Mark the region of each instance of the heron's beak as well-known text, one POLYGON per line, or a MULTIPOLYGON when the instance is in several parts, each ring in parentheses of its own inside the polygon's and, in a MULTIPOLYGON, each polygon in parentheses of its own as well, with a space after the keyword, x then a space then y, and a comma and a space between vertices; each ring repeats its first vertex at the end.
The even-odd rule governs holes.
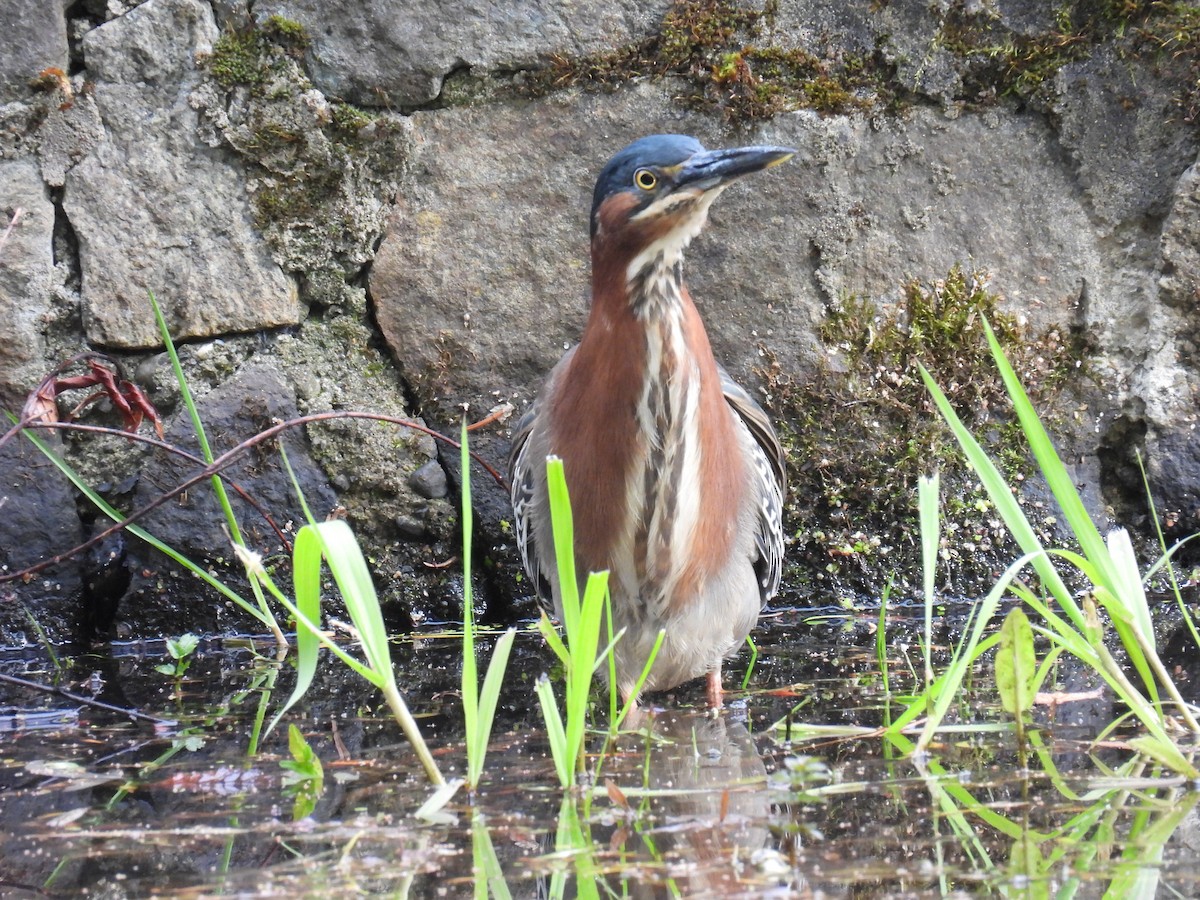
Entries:
POLYGON ((770 146, 753 146, 731 149, 706 150, 694 155, 682 163, 675 177, 675 190, 690 190, 705 193, 716 188, 725 186, 742 176, 781 164, 791 158, 797 151, 791 148, 770 146))

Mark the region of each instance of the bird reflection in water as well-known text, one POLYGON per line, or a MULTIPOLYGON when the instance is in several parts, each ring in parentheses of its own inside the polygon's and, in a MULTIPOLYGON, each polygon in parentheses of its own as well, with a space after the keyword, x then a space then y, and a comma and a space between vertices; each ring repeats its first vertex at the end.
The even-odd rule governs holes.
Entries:
POLYGON ((625 738, 610 769, 614 795, 621 785, 643 784, 651 792, 643 798, 630 791, 627 818, 617 823, 608 845, 616 856, 630 864, 606 879, 618 895, 640 898, 677 896, 712 897, 770 896, 755 857, 768 847, 772 796, 766 788, 766 768, 744 723, 730 717, 659 711, 640 735, 625 738))

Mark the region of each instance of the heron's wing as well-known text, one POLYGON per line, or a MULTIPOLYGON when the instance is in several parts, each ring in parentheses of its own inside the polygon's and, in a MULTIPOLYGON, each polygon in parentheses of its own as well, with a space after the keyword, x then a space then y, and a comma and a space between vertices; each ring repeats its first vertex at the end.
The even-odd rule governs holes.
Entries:
POLYGON ((784 542, 782 524, 782 514, 786 485, 785 452, 766 413, 747 391, 734 381, 723 367, 719 367, 722 390, 727 402, 749 431, 758 452, 754 454, 753 465, 759 496, 759 506, 755 540, 757 555, 754 566, 759 582, 760 597, 765 605, 778 591, 782 573, 784 542))
POLYGON ((509 460, 510 494, 514 512, 514 532, 523 566, 545 608, 552 608, 553 599, 551 581, 545 567, 545 559, 537 544, 534 523, 534 511, 539 508, 548 516, 549 508, 546 493, 546 462, 547 444, 542 417, 556 382, 576 351, 573 347, 559 361, 549 375, 541 393, 513 427, 509 460))
POLYGON ((533 529, 533 514, 539 490, 545 492, 545 460, 540 460, 540 470, 532 458, 529 439, 538 423, 538 417, 542 410, 540 400, 535 400, 513 427, 509 460, 510 495, 514 514, 513 529, 523 567, 543 605, 552 602, 551 586, 540 565, 533 529))

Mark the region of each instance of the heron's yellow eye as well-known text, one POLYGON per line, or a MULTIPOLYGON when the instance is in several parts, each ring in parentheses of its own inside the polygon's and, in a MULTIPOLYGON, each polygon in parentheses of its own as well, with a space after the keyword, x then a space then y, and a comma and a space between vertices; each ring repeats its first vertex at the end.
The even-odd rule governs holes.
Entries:
POLYGON ((656 186, 658 182, 658 178, 653 172, 648 169, 643 168, 638 170, 635 174, 634 179, 636 185, 640 188, 647 191, 653 190, 656 186))

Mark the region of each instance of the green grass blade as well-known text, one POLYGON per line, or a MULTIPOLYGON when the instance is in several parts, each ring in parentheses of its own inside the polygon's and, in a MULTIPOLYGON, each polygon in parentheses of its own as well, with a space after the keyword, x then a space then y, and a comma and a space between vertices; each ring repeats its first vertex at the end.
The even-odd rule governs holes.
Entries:
MULTIPOLYGON (((886 637, 887 611, 891 593, 894 586, 894 574, 888 578, 881 595, 879 612, 876 626, 875 645, 877 663, 880 671, 882 691, 886 698, 890 691, 889 683, 888 659, 886 637)), ((890 703, 885 709, 885 714, 890 716, 890 703)))
POLYGON ((1190 779, 1200 778, 1200 771, 1188 760, 1174 743, 1168 740, 1164 740, 1148 735, 1143 735, 1130 739, 1128 742, 1131 748, 1142 753, 1174 771, 1190 779))
POLYGON ((745 673, 740 684, 739 688, 742 692, 746 690, 751 680, 758 661, 759 653, 756 644, 751 636, 747 635, 745 642, 749 648, 751 656, 745 673))
POLYGON ((946 672, 935 681, 931 688, 915 699, 887 730, 891 733, 897 733, 923 712, 928 714, 927 722, 917 742, 917 748, 923 750, 933 738, 962 682, 970 665, 979 654, 984 632, 1009 585, 1024 567, 1032 562, 1035 554, 1025 554, 1010 565, 977 608, 973 627, 955 655, 946 672))
POLYGON ((564 629, 568 637, 576 632, 580 601, 574 556, 573 519, 565 477, 563 460, 556 457, 548 457, 546 461, 548 491, 561 603, 564 629))
POLYGON ((613 727, 618 728, 633 709, 653 666, 656 657, 665 639, 665 629, 660 629, 650 653, 639 677, 635 684, 631 695, 623 707, 613 727))
MULTIPOLYGON (((626 629, 622 628, 613 639, 608 642, 603 649, 599 651, 593 671, 593 675, 600 670, 601 666, 610 665, 612 658, 612 652, 620 638, 624 635, 626 629)), ((615 670, 609 673, 609 678, 615 680, 615 670)), ((615 717, 615 710, 612 715, 615 717)))
MULTIPOLYGON (((317 535, 306 526, 299 531, 293 546, 293 584, 296 606, 310 623, 319 624, 321 619, 320 595, 321 549, 317 535)), ((315 675, 319 655, 320 639, 310 628, 303 627, 298 621, 296 630, 297 660, 296 680, 292 693, 273 718, 266 731, 271 732, 286 713, 308 691, 315 675)))
POLYGON ((344 520, 333 520, 306 525, 301 531, 309 529, 316 533, 321 545, 321 549, 362 643, 363 651, 369 666, 388 680, 394 682, 387 633, 377 597, 366 561, 349 525, 344 520))
POLYGON ((555 626, 547 614, 543 611, 536 627, 562 665, 566 667, 570 665, 570 655, 555 626))
POLYGON ((918 484, 918 506, 923 569, 923 585, 925 624, 925 639, 923 645, 926 688, 933 681, 931 653, 933 639, 932 624, 933 608, 935 601, 935 576, 940 537, 939 498, 939 474, 935 472, 930 476, 920 478, 918 484))
POLYGON ((515 628, 510 628, 498 638, 484 680, 479 696, 475 754, 476 763, 472 767, 470 782, 476 786, 483 770, 489 741, 505 672, 516 633, 515 628))
POLYGON ((984 319, 984 330, 993 356, 1031 450, 1045 479, 1085 556, 1104 569, 1106 584, 1115 582, 1107 563, 1108 557, 1105 543, 1086 508, 1073 482, 1016 374, 1009 363, 989 323, 984 319))
POLYGON ((315 535, 358 634, 372 677, 368 678, 381 689, 394 717, 411 744, 431 781, 437 785, 446 784, 397 685, 392 667, 388 637, 377 597, 364 556, 348 524, 341 519, 305 525, 297 536, 297 546, 305 532, 315 535))
POLYGON ((1145 645, 1154 650, 1155 635, 1149 605, 1131 540, 1127 531, 1123 527, 1111 530, 1106 539, 1107 558, 1111 561, 1115 592, 1128 612, 1145 645))
POLYGON ((473 865, 475 881, 475 900, 487 900, 489 894, 497 900, 511 900, 511 894, 508 887, 484 818, 480 813, 474 812, 471 821, 472 831, 473 865))
POLYGON ((1083 631, 1086 625, 1083 614, 1060 575, 1046 556, 1046 552, 1016 499, 1003 477, 982 447, 965 426, 934 379, 923 366, 919 366, 919 372, 936 405, 958 441, 972 468, 978 476, 1003 521, 1024 554, 1031 559, 1034 569, 1076 627, 1083 631))
MULTIPOLYGON (((205 462, 211 464, 214 458, 204 427, 189 386, 163 313, 154 293, 150 290, 149 297, 165 348, 168 354, 176 380, 181 392, 181 399, 188 414, 205 462)), ((211 479, 213 488, 223 512, 233 541, 238 544, 244 543, 236 517, 221 478, 214 474, 211 479)))
POLYGON ((575 632, 568 632, 568 638, 571 661, 568 671, 566 702, 566 736, 568 750, 577 756, 582 753, 587 720, 587 706, 597 654, 604 599, 607 588, 608 572, 589 574, 575 632))
POLYGON ((473 509, 471 495, 468 435, 465 416, 460 429, 460 446, 462 549, 464 575, 462 609, 463 623, 461 685, 468 764, 468 787, 472 790, 476 787, 484 765, 480 754, 486 752, 487 740, 486 734, 481 741, 484 749, 480 750, 480 741, 478 664, 476 655, 472 582, 471 578, 473 529, 473 509))
POLYGON ((536 681, 535 692, 539 701, 546 726, 548 741, 560 784, 564 788, 570 788, 574 780, 574 770, 575 756, 568 749, 565 729, 557 705, 549 678, 544 674, 536 681))

